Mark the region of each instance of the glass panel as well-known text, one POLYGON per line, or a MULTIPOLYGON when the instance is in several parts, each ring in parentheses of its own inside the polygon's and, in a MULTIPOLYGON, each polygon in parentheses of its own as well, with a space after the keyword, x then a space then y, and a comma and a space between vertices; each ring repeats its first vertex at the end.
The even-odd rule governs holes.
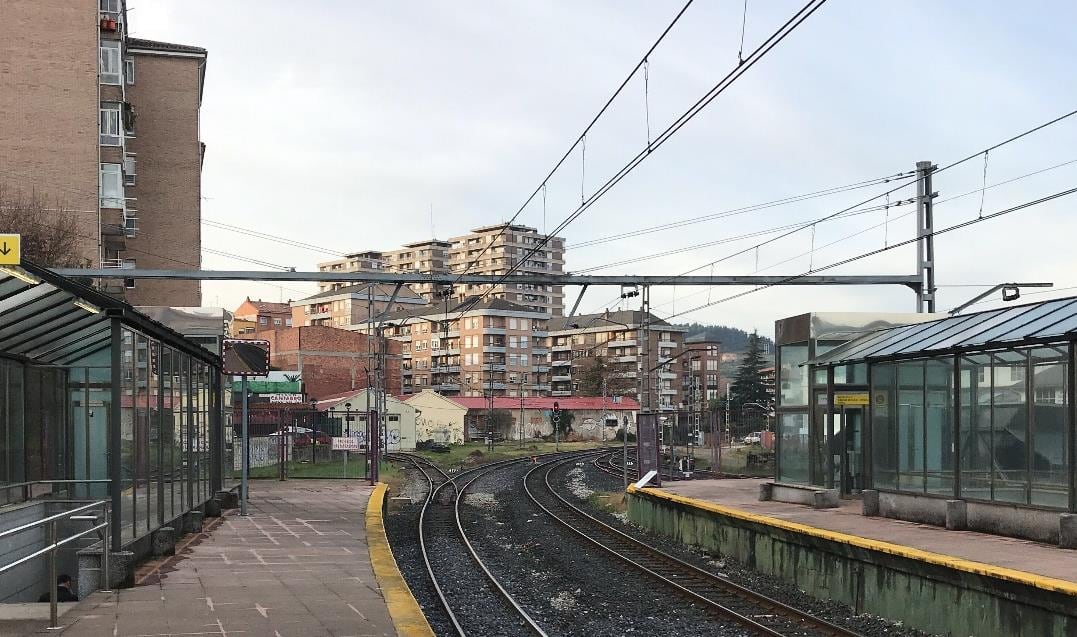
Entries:
POLYGON ((800 365, 808 360, 808 344, 801 345, 785 345, 780 347, 780 358, 781 362, 778 381, 780 387, 779 402, 780 406, 802 406, 808 404, 808 368, 800 365))
POLYGON ((1068 457, 1069 442, 1066 433, 1068 402, 1068 384, 1070 380, 1066 350, 1059 348, 1040 348, 1031 351, 1033 398, 1031 492, 1031 504, 1061 508, 1068 507, 1068 457))
POLYGON ((136 456, 134 383, 135 379, 134 364, 134 333, 123 328, 121 340, 121 357, 120 420, 121 492, 123 496, 123 506, 121 511, 124 539, 134 539, 134 523, 138 505, 134 488, 136 476, 136 456))
POLYGON ((986 500, 992 499, 992 469, 991 392, 993 377, 990 357, 985 354, 962 358, 960 362, 960 397, 961 497, 986 500))
POLYGON ((994 341, 1021 338, 1026 334, 1037 331, 1057 321, 1059 317, 1050 315, 1061 308, 1075 301, 1072 299, 1063 299, 1044 303, 1039 306, 1033 306, 1026 312, 1007 322, 985 332, 971 337, 960 345, 970 345, 983 344, 994 341))
POLYGON ((779 416, 779 433, 780 437, 779 460, 780 473, 778 477, 779 481, 798 484, 807 484, 809 480, 809 446, 808 415, 801 413, 796 414, 784 413, 779 416))
POLYGON ((1026 387, 1027 361, 1024 352, 1000 352, 993 355, 992 421, 994 473, 994 500, 1027 504, 1028 462, 1027 400, 1026 387))
POLYGON ((1046 327, 1034 333, 1030 333, 1029 336, 1038 338, 1050 335, 1064 335, 1077 330, 1077 313, 1076 313, 1052 325, 1046 327))
POLYGON ((149 402, 148 379, 149 372, 148 339, 140 334, 135 334, 135 404, 136 428, 135 432, 136 450, 136 500, 138 504, 136 523, 136 536, 141 536, 148 532, 149 521, 156 498, 151 501, 150 497, 149 449, 149 402))
POLYGON ((872 419, 872 483, 875 488, 886 489, 896 489, 897 483, 896 423, 897 405, 894 385, 896 365, 891 364, 879 364, 872 367, 871 413, 872 419))
POLYGON ((942 495, 953 495, 954 462, 953 453, 952 387, 953 367, 950 360, 936 359, 925 362, 925 486, 927 492, 942 495))
POLYGON ((1025 312, 1028 308, 1018 307, 997 310, 971 315, 969 321, 954 324, 951 328, 942 332, 931 342, 923 343, 928 349, 944 349, 956 345, 985 331, 998 324, 1009 320, 1025 312))
POLYGON ((898 364, 898 420, 897 443, 898 469, 898 486, 899 490, 923 492, 924 488, 924 363, 919 361, 898 364))
POLYGON ((875 349, 871 352, 871 356, 882 357, 896 353, 920 350, 919 343, 930 341, 933 337, 951 327, 954 322, 965 322, 967 318, 958 317, 953 319, 946 319, 922 324, 922 329, 909 332, 905 337, 875 349))
POLYGON ((882 339, 870 347, 848 358, 865 358, 877 355, 878 352, 885 351, 891 346, 902 341, 916 334, 934 327, 938 321, 931 322, 921 323, 895 328, 887 338, 882 339))
POLYGON ((149 432, 148 436, 149 446, 149 462, 150 496, 153 513, 149 518, 149 525, 152 530, 163 524, 164 518, 163 502, 164 472, 162 440, 162 418, 159 369, 160 363, 160 343, 152 339, 149 343, 149 355, 148 396, 149 432))

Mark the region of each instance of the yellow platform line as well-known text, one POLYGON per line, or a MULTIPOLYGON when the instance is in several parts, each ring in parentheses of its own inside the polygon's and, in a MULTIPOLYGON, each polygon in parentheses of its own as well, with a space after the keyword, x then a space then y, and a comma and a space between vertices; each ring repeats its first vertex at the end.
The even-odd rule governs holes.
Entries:
POLYGON ((959 558, 953 556, 917 549, 902 545, 824 529, 769 516, 757 514, 710 502, 687 497, 651 488, 639 489, 629 484, 628 493, 641 493, 653 497, 716 513, 736 519, 752 522, 813 537, 920 561, 978 575, 992 577, 1053 592, 1077 596, 1077 583, 1018 570, 959 558))
POLYGON ((419 605, 399 570, 385 534, 383 516, 383 506, 388 484, 378 482, 368 501, 366 513, 366 525, 368 548, 373 570, 386 603, 391 618, 398 635, 402 637, 434 637, 434 633, 419 605))

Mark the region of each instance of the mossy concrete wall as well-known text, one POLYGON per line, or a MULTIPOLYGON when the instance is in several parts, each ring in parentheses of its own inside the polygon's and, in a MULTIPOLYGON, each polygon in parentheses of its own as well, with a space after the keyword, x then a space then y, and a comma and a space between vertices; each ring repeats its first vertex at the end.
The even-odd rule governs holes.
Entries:
POLYGON ((897 620, 927 632, 958 637, 1077 636, 1077 596, 1070 591, 1052 589, 960 569, 871 548, 777 526, 688 504, 681 498, 660 497, 645 491, 633 490, 627 497, 629 519, 638 525, 690 545, 701 547, 712 553, 730 557, 750 567, 794 585, 815 597, 842 601, 861 613, 865 612, 897 620))

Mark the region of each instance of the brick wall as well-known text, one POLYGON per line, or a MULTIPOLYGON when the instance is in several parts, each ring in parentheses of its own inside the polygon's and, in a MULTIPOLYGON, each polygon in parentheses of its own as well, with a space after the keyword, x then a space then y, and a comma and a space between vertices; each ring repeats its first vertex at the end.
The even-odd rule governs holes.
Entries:
MULTIPOLYGON (((331 395, 368 387, 375 380, 372 372, 368 378, 367 371, 371 364, 368 355, 368 337, 364 334, 324 326, 304 326, 287 329, 263 331, 242 336, 242 338, 262 339, 270 341, 271 365, 279 369, 296 369, 302 372, 305 392, 317 399, 331 395)), ((400 343, 388 339, 385 378, 387 392, 394 395, 401 395, 400 343)))
MULTIPOLYGON (((135 260, 139 268, 194 269, 200 267, 201 237, 200 218, 201 188, 201 153, 199 135, 199 66, 205 61, 198 58, 135 54, 135 84, 128 87, 128 96, 136 111, 135 138, 130 141, 129 150, 137 154, 137 184, 127 189, 129 197, 135 197, 140 229, 137 237, 127 240, 128 251, 123 256, 135 260)), ((139 281, 136 288, 127 290, 127 301, 138 305, 201 306, 200 282, 194 281, 139 281)))
POLYGON ((98 259, 98 166, 97 0, 3 0, 0 4, 5 29, 0 40, 0 145, 0 183, 7 188, 40 194, 50 201, 73 211, 78 225, 81 255, 96 266, 98 259))

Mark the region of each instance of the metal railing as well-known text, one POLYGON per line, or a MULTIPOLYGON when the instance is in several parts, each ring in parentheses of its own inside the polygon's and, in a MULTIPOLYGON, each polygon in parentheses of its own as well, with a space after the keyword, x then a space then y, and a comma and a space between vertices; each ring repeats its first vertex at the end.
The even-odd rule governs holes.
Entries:
POLYGON ((34 485, 75 485, 108 484, 112 481, 108 479, 61 479, 57 480, 38 480, 5 484, 0 484, 0 493, 4 494, 3 500, 0 504, 1 506, 20 503, 29 501, 34 498, 33 489, 34 485), (22 489, 22 501, 7 501, 8 495, 12 489, 22 489))
POLYGON ((58 549, 91 533, 101 531, 99 535, 102 548, 100 590, 109 591, 110 577, 109 550, 107 544, 111 522, 108 500, 96 500, 51 516, 0 532, 0 540, 40 527, 46 527, 46 546, 12 562, 0 566, 1 574, 39 557, 49 555, 49 573, 48 577, 50 609, 50 629, 58 628, 57 588, 58 584, 56 558, 58 549), (57 524, 62 521, 84 521, 95 523, 101 519, 105 520, 83 531, 77 532, 62 539, 58 539, 57 524), (100 514, 90 512, 96 508, 100 508, 100 514))

